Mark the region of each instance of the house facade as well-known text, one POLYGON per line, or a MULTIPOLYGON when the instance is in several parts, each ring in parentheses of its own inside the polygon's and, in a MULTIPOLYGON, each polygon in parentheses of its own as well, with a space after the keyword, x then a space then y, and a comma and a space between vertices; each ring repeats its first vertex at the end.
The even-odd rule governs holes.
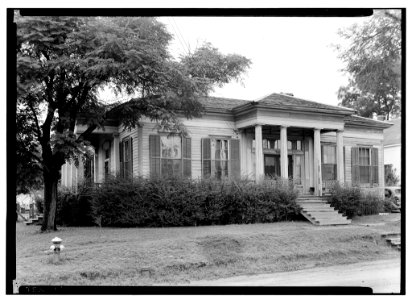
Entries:
MULTIPOLYGON (((390 127, 391 123, 358 117, 352 109, 326 105, 283 94, 274 93, 256 101, 251 101, 211 97, 200 99, 205 109, 202 117, 188 120, 181 118, 189 134, 185 137, 160 131, 157 126, 149 120, 142 120, 141 125, 133 130, 124 130, 122 125, 114 120, 108 123, 104 129, 95 129, 90 140, 95 150, 94 158, 76 167, 68 162, 62 168, 61 185, 74 188, 85 179, 101 184, 108 175, 119 174, 123 177, 144 176, 182 175, 196 179, 200 178, 213 177, 218 179, 246 177, 260 182, 265 176, 291 179, 298 190, 303 194, 323 195, 336 181, 383 192, 384 172, 383 130, 390 127)), ((81 134, 87 127, 77 124, 75 134, 81 134)))

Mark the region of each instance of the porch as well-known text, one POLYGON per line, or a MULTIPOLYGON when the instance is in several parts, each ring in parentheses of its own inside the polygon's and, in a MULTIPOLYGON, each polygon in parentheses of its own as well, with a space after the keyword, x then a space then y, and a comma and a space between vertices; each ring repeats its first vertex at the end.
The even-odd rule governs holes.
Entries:
POLYGON ((296 188, 304 195, 311 194, 317 196, 321 196, 337 181, 343 183, 344 179, 343 130, 334 128, 309 128, 293 126, 255 124, 241 129, 241 156, 242 174, 246 176, 252 175, 258 183, 266 177, 280 178, 292 180, 296 188), (321 135, 328 132, 335 132, 336 138, 336 143, 321 143, 321 135))

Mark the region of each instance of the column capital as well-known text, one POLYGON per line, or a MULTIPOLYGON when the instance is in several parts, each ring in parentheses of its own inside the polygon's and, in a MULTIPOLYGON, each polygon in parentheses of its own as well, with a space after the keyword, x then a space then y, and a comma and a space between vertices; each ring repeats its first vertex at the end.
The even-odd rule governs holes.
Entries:
POLYGON ((324 128, 316 128, 318 127, 312 129, 315 131, 315 130, 318 131, 319 131, 323 129, 324 128))
POLYGON ((336 132, 339 133, 343 133, 344 131, 344 129, 337 129, 336 132))
POLYGON ((253 126, 257 127, 255 126, 263 126, 267 124, 262 123, 257 123, 253 126))
POLYGON ((283 128, 287 128, 291 126, 285 125, 279 125, 279 127, 283 128))

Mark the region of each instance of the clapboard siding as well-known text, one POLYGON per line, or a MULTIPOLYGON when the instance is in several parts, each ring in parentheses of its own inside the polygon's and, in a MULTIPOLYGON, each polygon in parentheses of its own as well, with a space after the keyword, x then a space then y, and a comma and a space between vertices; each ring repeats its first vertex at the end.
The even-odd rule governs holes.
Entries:
MULTIPOLYGON (((183 120, 187 130, 188 135, 191 139, 191 148, 192 170, 192 178, 201 178, 201 139, 212 135, 221 136, 234 136, 234 121, 220 120, 216 118, 214 120, 210 120, 202 118, 202 119, 183 120)), ((141 142, 142 148, 140 149, 142 162, 141 171, 141 175, 146 176, 150 176, 149 145, 149 135, 158 134, 157 130, 155 128, 155 124, 151 123, 144 123, 141 130, 142 132, 141 142)), ((137 168, 134 174, 138 174, 137 168)), ((137 137, 137 129, 136 131, 136 139, 137 137)), ((138 153, 138 149, 134 152, 138 153)))

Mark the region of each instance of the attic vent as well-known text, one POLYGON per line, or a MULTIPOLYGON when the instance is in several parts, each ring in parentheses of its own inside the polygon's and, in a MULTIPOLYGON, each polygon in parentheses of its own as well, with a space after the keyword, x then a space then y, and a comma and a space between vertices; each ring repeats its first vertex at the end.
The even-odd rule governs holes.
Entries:
POLYGON ((285 93, 281 92, 280 94, 287 95, 288 96, 292 96, 293 98, 294 94, 292 93, 285 93))
POLYGON ((386 120, 386 116, 384 115, 377 115, 377 120, 381 121, 385 121, 386 120))

